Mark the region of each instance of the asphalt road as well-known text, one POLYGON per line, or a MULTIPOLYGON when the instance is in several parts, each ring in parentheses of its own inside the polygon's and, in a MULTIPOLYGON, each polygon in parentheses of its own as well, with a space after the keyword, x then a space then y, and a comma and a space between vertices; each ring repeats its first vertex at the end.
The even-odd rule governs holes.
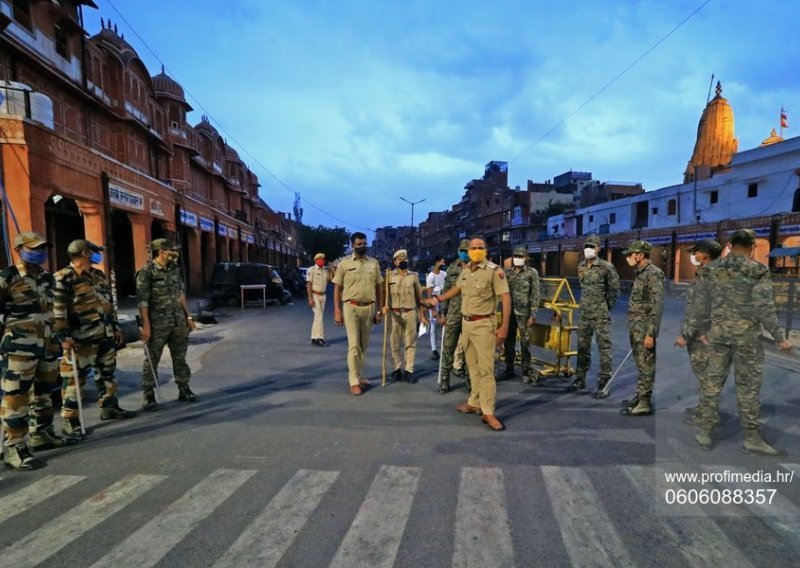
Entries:
MULTIPOLYGON (((683 423, 683 409, 696 402, 696 387, 685 352, 672 346, 684 305, 681 300, 668 299, 659 347, 655 416, 622 417, 619 402, 632 393, 636 375, 630 360, 621 371, 607 400, 593 399, 594 374, 586 393, 565 393, 566 379, 547 379, 540 386, 524 385, 518 380, 499 382, 497 413, 508 429, 492 433, 477 417, 458 414, 453 408, 467 396, 459 387, 444 397, 435 393, 436 368, 426 336, 420 341, 417 357, 418 383, 375 386, 359 397, 350 397, 346 377, 346 335, 327 318, 327 349, 309 345, 310 311, 300 299, 294 305, 224 310, 218 324, 196 332, 189 352, 199 404, 178 403, 167 360, 161 364, 161 389, 167 401, 164 409, 123 422, 99 422, 97 406, 87 402, 90 440, 77 447, 40 453, 49 466, 31 473, 0 472, 0 566, 290 566, 294 567, 585 566, 796 566, 800 548, 800 447, 798 360, 768 353, 763 398, 764 437, 788 453, 781 459, 758 457, 743 453, 732 383, 725 388, 723 423, 712 453, 696 448, 693 428, 683 423), (665 473, 706 474, 706 482, 667 483, 665 473), (762 479, 734 480, 736 473, 758 473, 762 479), (789 480, 764 480, 763 474, 794 476, 789 480), (676 504, 681 499, 710 504, 676 504)), ((126 408, 139 408, 138 376, 144 353, 135 343, 119 354, 121 401, 126 408)), ((614 312, 615 367, 628 351, 624 299, 614 312)), ((383 327, 374 328, 366 373, 379 385, 383 327)))

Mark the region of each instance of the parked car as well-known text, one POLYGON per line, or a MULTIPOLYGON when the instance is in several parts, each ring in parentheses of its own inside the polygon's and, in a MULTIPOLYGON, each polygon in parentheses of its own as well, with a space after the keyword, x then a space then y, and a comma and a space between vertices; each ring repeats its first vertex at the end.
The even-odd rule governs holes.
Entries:
MULTIPOLYGON (((266 285, 266 300, 279 301, 283 306, 292 300, 291 292, 284 289, 282 279, 272 265, 256 263, 242 263, 220 262, 215 265, 208 293, 211 300, 215 305, 239 306, 241 302, 241 285, 266 285)), ((249 298, 253 298, 256 292, 247 292, 249 298)))

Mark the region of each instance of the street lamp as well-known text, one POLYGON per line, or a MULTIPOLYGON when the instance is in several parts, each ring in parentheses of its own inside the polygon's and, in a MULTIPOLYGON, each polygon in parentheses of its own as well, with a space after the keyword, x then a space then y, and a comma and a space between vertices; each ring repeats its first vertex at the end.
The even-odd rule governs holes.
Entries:
POLYGON ((425 199, 424 198, 418 201, 414 202, 411 201, 401 196, 399 198, 407 203, 411 204, 411 226, 413 229, 414 225, 414 209, 415 205, 425 201, 425 199))

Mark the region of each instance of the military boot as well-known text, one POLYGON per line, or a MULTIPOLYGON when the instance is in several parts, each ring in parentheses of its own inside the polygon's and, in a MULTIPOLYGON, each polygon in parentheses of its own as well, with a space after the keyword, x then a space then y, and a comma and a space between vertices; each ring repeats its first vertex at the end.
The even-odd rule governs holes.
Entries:
POLYGON ((580 376, 575 378, 575 379, 571 384, 567 386, 567 391, 573 392, 584 389, 586 385, 585 381, 585 377, 580 376))
POLYGON ((507 367, 502 375, 502 379, 512 379, 515 377, 514 368, 512 367, 507 367))
POLYGON ((622 404, 623 408, 631 408, 637 405, 639 401, 639 396, 637 392, 632 398, 628 399, 624 399, 621 404, 622 404))
POLYGON ((64 423, 62 429, 62 433, 64 437, 75 438, 79 440, 83 439, 85 435, 82 431, 79 418, 77 417, 70 417, 64 419, 64 423))
POLYGON ((745 430, 743 448, 747 451, 753 453, 771 456, 779 456, 783 454, 780 451, 766 443, 761 437, 758 429, 745 430))
POLYGON ((621 410, 621 414, 628 416, 643 416, 652 414, 653 410, 650 398, 648 397, 639 397, 636 405, 624 408, 621 410))
POLYGON ((4 454, 4 463, 6 468, 27 471, 38 469, 45 466, 45 462, 37 458, 33 455, 25 442, 5 447, 4 454))
POLYGON ((443 371, 442 373, 440 382, 436 391, 440 394, 445 394, 449 392, 450 386, 450 379, 449 372, 443 371))
POLYGON ((51 424, 48 428, 31 433, 29 441, 31 450, 41 450, 57 448, 74 445, 80 442, 80 439, 72 436, 61 437, 56 434, 53 426, 51 424))
POLYGON ((188 385, 178 385, 179 392, 178 401, 185 402, 190 402, 194 403, 199 401, 199 397, 191 391, 188 385))
POLYGON ((702 450, 709 451, 713 448, 713 441, 711 437, 711 432, 701 429, 695 437, 695 439, 702 450))
POLYGON ((143 395, 144 399, 142 410, 146 412, 153 412, 159 410, 159 406, 155 399, 155 395, 153 391, 144 391, 143 395))
POLYGON ((692 417, 698 416, 700 413, 701 406, 699 403, 698 405, 691 407, 687 407, 684 411, 687 416, 692 417))
POLYGON ((599 377, 598 379, 597 388, 593 396, 596 399, 603 399, 608 397, 609 393, 605 389, 605 388, 609 381, 609 377, 599 377))
POLYGON ((100 420, 125 419, 129 419, 137 416, 136 412, 127 410, 120 407, 116 396, 106 397, 101 406, 100 420))

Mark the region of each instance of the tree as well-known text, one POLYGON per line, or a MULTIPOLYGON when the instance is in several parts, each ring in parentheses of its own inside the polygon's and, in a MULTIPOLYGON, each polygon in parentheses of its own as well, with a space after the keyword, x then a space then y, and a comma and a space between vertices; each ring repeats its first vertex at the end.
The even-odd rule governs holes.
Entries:
POLYGON ((316 254, 320 252, 324 253, 328 261, 332 262, 343 255, 349 243, 350 233, 345 229, 341 227, 330 228, 320 225, 316 227, 301 226, 301 243, 303 247, 308 253, 311 258, 316 254))

